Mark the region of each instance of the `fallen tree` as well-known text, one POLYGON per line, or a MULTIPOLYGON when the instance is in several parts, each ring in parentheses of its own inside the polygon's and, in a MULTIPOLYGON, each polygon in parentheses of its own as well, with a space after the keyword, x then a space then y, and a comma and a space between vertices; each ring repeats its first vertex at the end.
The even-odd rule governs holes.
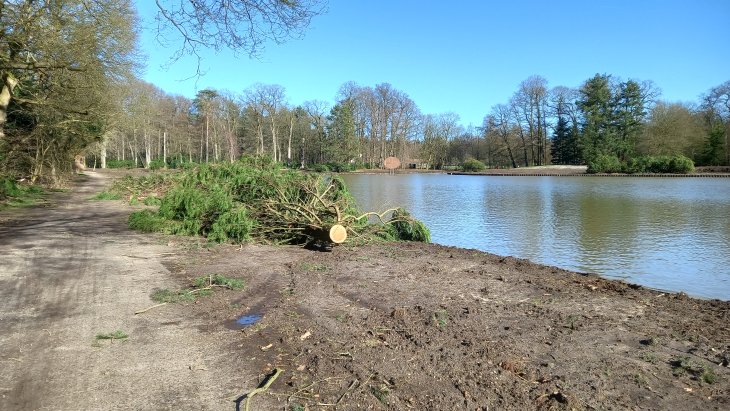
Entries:
POLYGON ((177 183, 162 194, 159 211, 145 210, 131 214, 129 222, 132 228, 148 231, 160 231, 173 234, 202 235, 215 242, 242 242, 253 238, 259 241, 280 244, 341 243, 350 238, 360 241, 379 239, 430 241, 428 229, 404 210, 394 209, 379 213, 361 212, 341 179, 336 176, 325 176, 281 169, 279 164, 263 158, 245 158, 237 162, 201 165, 176 178, 177 183))

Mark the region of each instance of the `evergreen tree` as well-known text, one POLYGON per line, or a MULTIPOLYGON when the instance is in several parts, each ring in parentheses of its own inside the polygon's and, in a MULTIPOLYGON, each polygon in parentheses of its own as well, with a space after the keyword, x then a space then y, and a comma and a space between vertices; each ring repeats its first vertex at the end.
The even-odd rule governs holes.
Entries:
POLYGON ((568 126, 568 121, 562 116, 558 118, 552 141, 551 151, 552 163, 555 164, 569 164, 570 158, 569 160, 570 155, 568 151, 571 147, 568 145, 570 137, 570 130, 568 126))
POLYGON ((329 122, 327 129, 330 142, 328 149, 329 153, 328 158, 332 161, 340 163, 348 163, 354 160, 357 156, 357 141, 355 135, 355 124, 351 101, 345 100, 335 105, 332 109, 328 118, 329 122))
POLYGON ((646 113, 641 86, 635 81, 629 80, 620 84, 614 97, 613 114, 616 139, 614 148, 616 156, 624 162, 635 155, 636 147, 638 139, 641 134, 646 113))
POLYGON ((613 114, 613 99, 610 84, 610 76, 597 74, 592 78, 587 80, 579 90, 581 97, 577 105, 583 116, 581 142, 583 160, 588 163, 594 160, 597 156, 605 154, 615 154, 615 131, 612 126, 613 114))

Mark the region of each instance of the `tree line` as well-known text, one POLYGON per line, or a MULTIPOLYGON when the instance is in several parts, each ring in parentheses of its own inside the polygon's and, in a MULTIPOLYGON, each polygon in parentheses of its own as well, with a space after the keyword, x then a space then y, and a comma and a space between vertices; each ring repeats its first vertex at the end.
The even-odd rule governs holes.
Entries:
POLYGON ((90 153, 147 167, 156 159, 164 162, 189 162, 232 161, 244 154, 265 155, 290 166, 304 168, 327 163, 336 168, 366 167, 379 168, 387 156, 399 157, 405 166, 439 169, 458 166, 468 159, 478 159, 490 167, 522 167, 552 164, 590 164, 607 155, 623 163, 640 156, 685 156, 698 165, 730 165, 728 134, 730 126, 730 82, 712 88, 696 103, 670 103, 659 100, 659 90, 649 81, 621 80, 611 75, 597 74, 577 88, 560 86, 549 89, 545 78, 532 76, 522 82, 508 103, 493 106, 480 127, 464 128, 457 113, 423 114, 407 94, 385 82, 371 87, 349 82, 342 85, 333 104, 315 99, 299 105, 289 104, 284 87, 277 85, 255 84, 238 94, 220 90, 202 89, 193 100, 167 94, 150 84, 136 81, 117 126, 90 153))
MULTIPOLYGON (((136 45, 138 26, 136 11, 124 0, 15 1, 0 4, 0 173, 28 177, 33 181, 55 181, 70 170, 73 157, 81 155, 97 166, 175 167, 183 163, 234 161, 246 154, 266 156, 291 167, 382 168, 385 157, 398 156, 405 167, 440 169, 461 166, 467 159, 478 160, 490 167, 520 167, 553 164, 595 164, 608 158, 624 164, 644 155, 686 156, 698 165, 730 165, 730 80, 709 90, 693 103, 662 102, 658 88, 651 81, 623 80, 610 74, 597 74, 576 87, 549 87, 547 79, 534 75, 521 82, 508 102, 491 107, 480 126, 464 128, 457 113, 424 114, 406 93, 385 82, 373 86, 343 83, 332 102, 313 100, 291 105, 283 85, 254 84, 242 91, 204 89, 191 98, 171 94, 139 79, 140 59, 136 45)), ((293 29, 305 27, 313 14, 296 17, 284 15, 280 24, 293 29)), ((187 37, 179 53, 196 54, 203 43, 187 37)), ((244 44, 252 54, 260 50, 260 40, 245 38, 244 44)), ((163 20, 182 17, 165 13, 164 2, 158 2, 163 20)), ((185 7, 188 19, 199 12, 185 7)), ((216 18, 211 10, 198 18, 216 18)), ((193 36, 182 26, 170 26, 193 36)), ((218 3, 201 1, 211 7, 218 3)))

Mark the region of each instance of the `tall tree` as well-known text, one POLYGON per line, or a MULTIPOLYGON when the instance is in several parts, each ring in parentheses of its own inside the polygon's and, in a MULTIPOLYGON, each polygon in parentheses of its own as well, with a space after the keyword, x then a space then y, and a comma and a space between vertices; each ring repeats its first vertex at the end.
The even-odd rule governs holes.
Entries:
POLYGON ((705 151, 705 157, 708 164, 718 164, 730 165, 730 80, 709 90, 702 98, 701 108, 706 124, 706 133, 707 137, 705 151))
POLYGON ((698 164, 703 162, 702 154, 704 142, 704 128, 701 115, 694 113, 692 108, 684 104, 659 102, 651 110, 648 121, 645 125, 644 130, 638 145, 640 153, 648 155, 684 155, 692 159, 698 164))
POLYGON ((609 154, 615 154, 616 136, 612 126, 613 116, 613 98, 609 75, 597 74, 585 82, 580 89, 580 98, 576 104, 582 113, 581 136, 581 144, 583 151, 583 157, 586 162, 592 162, 598 155, 609 154))
POLYGON ((35 180, 49 172, 54 181, 60 171, 70 171, 70 158, 82 152, 84 148, 105 133, 105 120, 113 105, 107 97, 113 84, 126 82, 135 69, 136 29, 136 15, 129 2, 124 0, 87 0, 47 1, 21 0, 0 3, 0 135, 0 149, 14 154, 5 157, 2 167, 7 170, 28 170, 35 180))
POLYGON ((630 80, 619 84, 614 96, 614 101, 613 105, 614 113, 614 125, 616 133, 616 153, 620 160, 625 161, 634 156, 637 143, 642 130, 646 114, 647 114, 643 95, 641 87, 636 81, 630 80))
POLYGON ((342 163, 353 162, 356 158, 358 154, 357 140, 355 134, 355 124, 352 101, 346 100, 335 105, 330 112, 327 129, 328 133, 328 139, 331 143, 330 149, 331 159, 333 161, 342 163))

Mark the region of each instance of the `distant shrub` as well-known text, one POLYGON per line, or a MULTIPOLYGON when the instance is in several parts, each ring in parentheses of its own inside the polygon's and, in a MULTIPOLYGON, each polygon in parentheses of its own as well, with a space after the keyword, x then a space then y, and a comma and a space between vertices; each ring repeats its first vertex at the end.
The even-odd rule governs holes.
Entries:
POLYGON ((670 173, 686 174, 694 172, 694 162, 689 158, 680 154, 679 156, 674 156, 670 162, 670 173))
POLYGON ((694 164, 692 160, 682 155, 676 156, 643 156, 634 158, 628 161, 623 170, 628 173, 657 173, 680 174, 686 174, 694 171, 694 164))
POLYGON ((462 167, 464 172, 477 172, 482 171, 486 169, 486 165, 482 162, 481 161, 476 159, 471 158, 464 161, 464 162, 462 167))
POLYGON ((611 155, 599 155, 592 161, 588 165, 587 172, 592 174, 599 173, 619 173, 623 171, 622 165, 620 161, 617 156, 611 155))
POLYGON ((126 168, 130 169, 136 167, 135 161, 131 160, 107 160, 106 163, 106 167, 111 169, 120 168, 126 168))
POLYGON ((330 170, 329 166, 326 164, 314 164, 311 168, 313 171, 318 172, 329 172, 330 170))
POLYGON ((161 158, 157 158, 150 161, 149 168, 152 170, 158 170, 164 168, 165 168, 166 164, 161 158))
POLYGON ((14 179, 9 177, 0 179, 0 200, 11 197, 16 197, 21 195, 22 191, 19 187, 14 179))

